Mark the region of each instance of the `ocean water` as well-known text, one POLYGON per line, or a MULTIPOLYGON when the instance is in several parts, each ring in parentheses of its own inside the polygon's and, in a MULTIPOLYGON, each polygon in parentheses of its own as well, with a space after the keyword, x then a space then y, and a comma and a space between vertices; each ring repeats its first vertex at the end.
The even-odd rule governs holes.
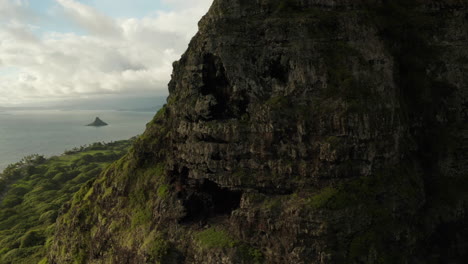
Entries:
POLYGON ((19 161, 22 157, 33 154, 41 154, 47 156, 57 155, 62 153, 75 147, 96 142, 107 142, 119 140, 128 139, 144 132, 146 123, 150 121, 156 113, 152 112, 110 111, 95 111, 87 110, 77 111, 42 110, 38 111, 12 111, 0 112, 0 172, 9 164, 19 161), (94 121, 95 117, 99 117, 110 126, 103 127, 88 127, 85 125, 94 121))

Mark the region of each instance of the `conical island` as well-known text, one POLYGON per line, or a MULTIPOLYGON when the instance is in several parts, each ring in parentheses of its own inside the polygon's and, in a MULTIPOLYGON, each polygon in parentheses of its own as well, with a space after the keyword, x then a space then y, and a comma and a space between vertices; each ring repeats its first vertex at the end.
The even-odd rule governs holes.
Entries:
POLYGON ((92 126, 96 127, 107 126, 108 124, 103 121, 98 117, 96 117, 95 121, 87 125, 88 126, 92 126))

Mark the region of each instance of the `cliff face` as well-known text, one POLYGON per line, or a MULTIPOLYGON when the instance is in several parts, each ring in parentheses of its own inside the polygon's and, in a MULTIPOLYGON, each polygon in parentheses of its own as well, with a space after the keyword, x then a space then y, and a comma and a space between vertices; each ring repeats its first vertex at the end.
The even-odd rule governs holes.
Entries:
POLYGON ((464 1, 336 1, 302 0, 215 0, 209 12, 199 24, 200 29, 180 61, 175 63, 167 105, 159 112, 127 156, 106 170, 94 183, 83 189, 63 211, 49 255, 50 263, 440 263, 461 263, 468 258, 467 185, 467 125, 468 3, 464 1))

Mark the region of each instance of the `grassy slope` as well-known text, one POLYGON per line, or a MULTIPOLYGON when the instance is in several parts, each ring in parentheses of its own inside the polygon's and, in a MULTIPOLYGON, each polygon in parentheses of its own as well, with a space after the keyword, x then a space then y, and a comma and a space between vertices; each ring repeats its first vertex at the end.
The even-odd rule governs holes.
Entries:
POLYGON ((88 147, 84 147, 67 152, 63 155, 46 159, 37 155, 26 157, 20 162, 10 165, 4 172, 0 179, 0 263, 12 263, 16 264, 27 263, 38 263, 44 258, 48 242, 54 233, 56 219, 61 207, 71 199, 74 193, 78 191, 84 183, 94 180, 103 168, 123 155, 131 144, 131 140, 114 142, 107 144, 96 143, 88 147))

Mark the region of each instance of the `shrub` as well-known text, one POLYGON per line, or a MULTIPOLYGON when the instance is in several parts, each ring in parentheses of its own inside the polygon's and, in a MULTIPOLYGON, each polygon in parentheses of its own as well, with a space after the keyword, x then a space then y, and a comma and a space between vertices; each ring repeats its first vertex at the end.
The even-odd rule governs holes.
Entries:
POLYGON ((169 253, 170 247, 169 243, 164 239, 161 237, 157 237, 149 243, 148 248, 149 253, 150 257, 150 261, 152 261, 158 263, 162 261, 165 256, 169 253))
POLYGON ((223 230, 219 230, 215 228, 212 228, 202 231, 195 236, 198 241, 203 248, 221 248, 234 247, 235 243, 235 241, 231 238, 227 232, 223 230))
POLYGON ((10 188, 9 193, 18 196, 22 196, 27 193, 31 190, 31 187, 26 185, 13 185, 11 189, 10 188))
POLYGON ((262 252, 261 251, 246 244, 243 244, 238 247, 237 253, 243 262, 243 263, 247 263, 258 264, 264 263, 264 257, 262 252))
POLYGON ((131 226, 134 227, 145 224, 151 221, 152 217, 152 215, 151 211, 144 209, 139 209, 133 214, 131 226))
POLYGON ((162 185, 158 188, 157 193, 158 197, 160 197, 162 199, 166 198, 168 196, 169 192, 169 186, 167 185, 162 185))
POLYGON ((85 162, 88 163, 93 161, 94 159, 94 157, 92 155, 88 154, 84 155, 83 155, 80 160, 85 162))
POLYGON ((310 198, 308 200, 308 205, 313 208, 318 209, 324 207, 330 199, 332 199, 338 192, 338 190, 332 187, 325 187, 316 194, 310 198))
POLYGON ((49 264, 49 262, 48 262, 47 258, 43 258, 38 264, 49 264))
POLYGON ((52 181, 53 180, 57 182, 64 182, 68 180, 68 175, 66 173, 60 172, 56 174, 54 174, 56 175, 52 177, 52 181))
POLYGON ((55 223, 56 217, 57 219, 58 214, 57 210, 51 210, 41 214, 41 215, 39 219, 42 223, 51 224, 55 223))
POLYGON ((9 195, 5 197, 2 202, 2 206, 3 206, 7 208, 11 208, 16 206, 21 203, 22 203, 23 199, 21 197, 13 195, 9 195))
POLYGON ((42 233, 43 232, 37 231, 29 231, 21 238, 20 247, 21 248, 31 247, 35 246, 42 245, 45 243, 45 238, 42 233))
POLYGON ((83 167, 79 168, 81 170, 79 171, 85 172, 90 171, 98 167, 98 165, 94 163, 90 163, 92 164, 89 164, 83 167))

